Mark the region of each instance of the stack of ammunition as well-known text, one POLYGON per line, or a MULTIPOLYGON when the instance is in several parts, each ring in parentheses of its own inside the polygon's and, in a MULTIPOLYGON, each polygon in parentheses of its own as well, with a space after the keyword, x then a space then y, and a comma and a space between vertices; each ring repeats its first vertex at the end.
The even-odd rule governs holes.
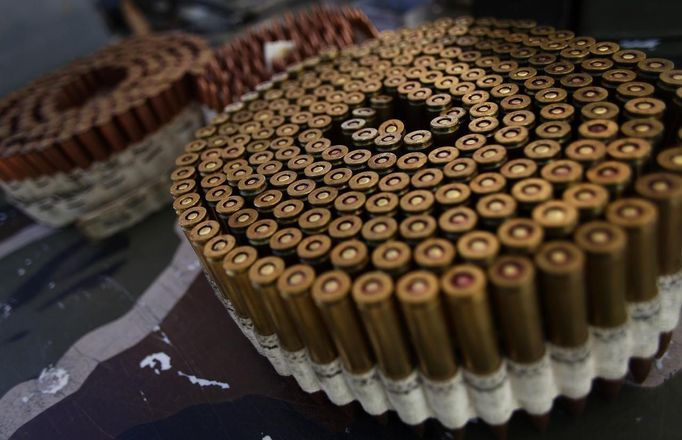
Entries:
POLYGON ((198 76, 196 85, 200 102, 208 108, 219 112, 227 105, 239 99, 241 95, 255 90, 256 86, 267 80, 275 73, 284 72, 287 66, 300 62, 329 46, 341 48, 377 36, 377 31, 365 14, 358 9, 348 6, 337 7, 316 5, 308 9, 299 11, 295 13, 289 12, 280 18, 267 21, 240 35, 214 50, 214 57, 208 64, 202 74, 198 76), (281 49, 273 46, 274 54, 267 53, 267 44, 282 44, 281 49))
POLYGON ((199 38, 182 34, 168 34, 129 39, 108 47, 89 57, 77 60, 67 67, 32 82, 26 87, 7 96, 0 104, 0 182, 11 200, 39 221, 58 226, 80 219, 86 228, 95 228, 97 234, 128 221, 150 207, 159 207, 167 187, 166 175, 175 165, 175 158, 201 121, 198 110, 190 105, 194 76, 200 75, 212 56, 205 42, 199 38), (132 190, 125 202, 121 202, 122 195, 132 190), (99 220, 107 216, 106 225, 99 220))
POLYGON ((646 378, 654 358, 665 353, 682 304, 682 158, 679 135, 682 74, 669 60, 647 58, 644 53, 527 21, 460 18, 445 18, 413 28, 381 33, 376 39, 342 49, 330 48, 291 66, 225 109, 188 144, 173 178, 174 209, 216 292, 239 327, 281 374, 293 376, 308 393, 321 389, 338 406, 356 400, 373 416, 392 409, 410 426, 434 417, 451 431, 478 417, 502 433, 513 411, 524 410, 539 427, 545 426, 555 398, 562 395, 572 411, 580 412, 595 379, 614 395, 628 374, 639 383, 646 378))

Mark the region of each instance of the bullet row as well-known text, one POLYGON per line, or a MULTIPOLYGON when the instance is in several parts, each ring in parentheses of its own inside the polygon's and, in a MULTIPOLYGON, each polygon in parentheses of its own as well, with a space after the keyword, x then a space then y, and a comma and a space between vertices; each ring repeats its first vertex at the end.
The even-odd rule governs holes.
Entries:
POLYGON ((131 38, 107 47, 88 57, 76 60, 65 67, 33 81, 25 87, 8 95, 0 103, 0 181, 16 182, 80 170, 84 170, 141 141, 168 123, 188 105, 193 93, 193 77, 200 74, 213 56, 205 43, 201 38, 179 33, 131 38))
POLYGON ((198 97, 201 103, 217 111, 236 100, 243 94, 253 91, 259 83, 267 80, 275 73, 297 68, 298 63, 328 47, 345 47, 376 36, 377 32, 370 20, 358 9, 348 6, 339 7, 315 5, 310 8, 295 12, 288 12, 281 17, 259 25, 214 50, 214 58, 202 75, 197 78, 198 97), (278 42, 292 44, 282 53, 267 61, 270 55, 265 46, 278 42))
POLYGON ((448 429, 457 430, 477 416, 502 434, 513 411, 522 408, 536 426, 545 427, 554 401, 560 395, 572 412, 580 412, 595 380, 613 395, 626 377, 644 382, 655 358, 666 351, 682 305, 682 152, 680 131, 682 73, 668 60, 647 58, 646 53, 530 22, 461 17, 378 34, 377 38, 343 48, 328 48, 259 84, 200 129, 176 161, 171 190, 178 219, 228 312, 280 374, 291 374, 305 391, 321 390, 339 406, 356 399, 372 416, 394 409, 405 423, 417 426, 432 416, 448 429))

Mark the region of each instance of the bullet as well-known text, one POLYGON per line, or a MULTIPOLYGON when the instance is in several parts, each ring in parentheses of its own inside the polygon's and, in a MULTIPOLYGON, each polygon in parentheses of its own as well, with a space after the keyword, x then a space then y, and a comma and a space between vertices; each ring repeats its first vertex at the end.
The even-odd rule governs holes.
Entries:
POLYGON ((381 272, 369 272, 357 279, 353 285, 352 295, 357 306, 372 347, 386 387, 387 397, 399 414, 402 420, 413 425, 423 422, 428 416, 428 410, 425 398, 420 387, 410 387, 410 391, 400 393, 398 384, 415 382, 413 358, 407 339, 400 320, 395 302, 393 282, 389 276, 381 272))
POLYGON ((582 180, 583 170, 579 163, 571 160, 557 160, 543 166, 540 171, 540 176, 552 185, 555 194, 558 195, 562 194, 565 189, 581 181, 582 180))
POLYGON ((187 193, 176 198, 173 203, 173 208, 178 215, 182 214, 186 210, 194 207, 201 206, 201 198, 199 194, 195 193, 187 193))
POLYGON ((568 407, 575 410, 584 406, 585 397, 591 389, 593 368, 592 359, 589 355, 589 328, 587 320, 586 290, 584 265, 585 257, 582 251, 572 243, 567 241, 551 241, 542 245, 535 257, 538 274, 538 288, 554 372, 560 392, 567 398, 568 407))
POLYGON ((219 288, 219 293, 223 295, 232 305, 237 315, 243 318, 248 318, 248 313, 239 291, 234 290, 232 282, 223 269, 222 264, 225 257, 236 245, 236 240, 232 235, 226 234, 221 234, 215 236, 206 242, 203 249, 203 258, 206 263, 206 267, 219 288))
POLYGON ((647 82, 635 81, 620 84, 616 89, 616 94, 619 104, 626 104, 630 99, 645 98, 653 98, 655 87, 647 82))
MULTIPOLYGON (((482 103, 488 102, 490 96, 488 92, 484 90, 475 90, 462 96, 462 104, 464 108, 469 110, 471 120, 477 117, 491 116, 493 115, 485 115, 475 116, 471 113, 475 105, 482 103)), ((487 110, 490 111, 491 107, 487 110)), ((476 113, 475 109, 473 113, 476 113)))
POLYGON ((652 83, 656 83, 660 74, 668 70, 672 70, 674 68, 674 64, 670 60, 659 58, 649 58, 641 60, 637 64, 637 72, 639 77, 648 82, 652 83))
POLYGON ((582 222, 599 219, 604 211, 609 200, 609 192, 601 185, 590 183, 579 183, 566 189, 563 194, 563 200, 577 209, 581 223, 582 222))
POLYGON ((278 230, 278 225, 273 219, 263 219, 252 222, 246 229, 245 236, 250 244, 258 249, 266 250, 270 239, 278 230))
POLYGON ((656 163, 663 171, 678 174, 678 175, 682 174, 682 147, 677 147, 673 148, 669 148, 662 151, 656 156, 656 163))
POLYGON ((441 277, 440 284, 444 293, 447 312, 456 337, 456 346, 461 350, 464 366, 468 371, 481 375, 488 375, 498 370, 502 361, 497 343, 498 339, 496 333, 487 292, 487 283, 485 274, 482 269, 470 264, 461 264, 453 267, 441 277))
POLYGON ((449 241, 439 238, 430 238, 421 242, 415 247, 414 258, 416 265, 423 269, 437 273, 442 273, 451 266, 455 257, 455 248, 449 241))
POLYGON ((582 87, 574 91, 572 95, 572 104, 577 108, 581 108, 588 104, 598 102, 607 101, 609 93, 605 88, 594 86, 588 86, 586 87, 582 87))
POLYGON ((551 161, 560 157, 562 147, 556 140, 540 139, 542 140, 531 141, 523 150, 524 156, 534 161, 539 165, 543 165, 551 161))
POLYGON ((394 276, 398 276, 409 270, 412 255, 410 247, 402 241, 393 240, 383 243, 374 249, 371 256, 371 260, 374 267, 378 270, 394 276))
POLYGON ((400 198, 400 210, 407 215, 427 214, 432 211, 435 200, 433 193, 427 190, 416 190, 408 192, 400 198))
POLYGON ((371 108, 376 111, 376 117, 377 123, 381 124, 389 118, 393 111, 394 104, 394 100, 392 96, 386 95, 375 95, 370 98, 370 102, 371 108))
POLYGON ((487 138, 492 137, 499 127, 500 123, 498 119, 493 117, 482 117, 471 120, 471 121, 468 125, 468 130, 472 133, 476 134, 480 134, 487 138))
POLYGON ((415 271, 402 276, 395 287, 407 325, 412 343, 416 350, 420 370, 425 377, 432 380, 445 380, 453 377, 457 370, 451 341, 439 295, 438 279, 434 274, 426 271, 415 271))
POLYGON ((541 225, 531 219, 523 218, 509 218, 504 221, 497 230, 497 235, 503 249, 506 253, 520 255, 530 256, 534 254, 544 239, 544 230, 541 225))
POLYGON ((257 291, 268 314, 283 349, 290 352, 296 352, 304 348, 303 342, 298 334, 293 320, 288 313, 285 303, 280 294, 276 284, 278 279, 284 271, 285 267, 284 260, 278 257, 270 256, 258 259, 249 270, 249 278, 252 284, 257 291))
POLYGON ((537 164, 530 159, 522 158, 507 161, 500 169, 500 173, 506 178, 508 188, 512 186, 517 182, 523 179, 533 177, 537 174, 537 164))
POLYGON ((663 123, 655 119, 632 119, 625 122, 621 125, 620 129, 624 137, 642 138, 650 142, 654 149, 658 148, 664 134, 664 128, 663 123))
POLYGON ((622 138, 609 143, 607 149, 607 153, 610 159, 620 161, 628 164, 631 168, 632 173, 635 178, 643 173, 644 168, 649 161, 652 153, 652 148, 649 142, 643 139, 633 138, 622 138))
POLYGON ((632 172, 628 165, 614 161, 604 161, 590 168, 586 173, 587 180, 591 183, 595 183, 604 187, 608 190, 612 198, 618 198, 627 188, 630 184, 632 179, 632 172))
POLYGON ((469 185, 473 198, 479 198, 491 194, 502 191, 506 185, 506 180, 502 174, 494 172, 486 172, 476 175, 471 181, 469 185))
POLYGON ((348 152, 344 157, 343 160, 344 165, 351 169, 353 171, 361 171, 365 170, 370 159, 372 154, 369 150, 365 149, 357 149, 348 152))
POLYGON ((657 212, 655 205, 643 199, 633 198, 623 198, 610 203, 606 211, 606 219, 610 222, 623 228, 627 236, 627 268, 626 272, 627 278, 626 297, 629 302, 639 302, 651 300, 657 294, 656 279, 658 267, 656 238, 657 212))
MULTIPOLYGON (((221 232, 219 223, 213 220, 205 220, 195 225, 186 234, 194 250, 203 266, 207 266, 207 263, 204 258, 204 248, 206 243, 221 232)), ((189 219, 189 217, 185 217, 185 219, 189 219)))
POLYGON ((178 220, 179 225, 187 236, 195 226, 204 221, 208 220, 207 215, 207 211, 204 207, 197 206, 196 207, 190 208, 182 212, 179 217, 178 220))
POLYGON ((612 68, 613 68, 613 62, 607 58, 588 58, 580 63, 580 70, 592 76, 596 80, 601 79, 602 74, 612 68))
POLYGON ((398 158, 396 164, 399 170, 411 175, 415 173, 426 165, 427 161, 427 157, 425 153, 417 151, 415 151, 404 154, 398 158))
POLYGON ((192 179, 186 179, 182 180, 177 180, 173 182, 171 186, 170 191, 171 196, 175 199, 183 195, 194 192, 196 189, 196 181, 192 179))
POLYGON ((489 230, 495 231, 500 224, 507 219, 515 215, 517 204, 513 197, 507 194, 501 193, 487 195, 479 199, 476 205, 476 210, 482 227, 489 230))
POLYGON ((364 270, 368 263, 369 259, 369 255, 366 244, 358 240, 346 240, 335 246, 331 251, 330 259, 332 265, 336 270, 340 270, 351 275, 358 275, 364 270))
MULTIPOLYGON (((449 115, 440 115, 436 114, 430 121, 430 129, 433 134, 433 143, 438 146, 451 145, 455 139, 456 134, 459 130, 461 125, 461 120, 455 116, 449 115)), ((427 149, 429 145, 425 147, 416 149, 411 145, 416 143, 417 146, 427 144, 424 142, 419 142, 415 139, 416 142, 409 138, 409 133, 404 140, 408 151, 418 151, 427 149)))
POLYGON ((308 350, 311 360, 316 363, 322 365, 327 364, 335 360, 337 356, 331 337, 327 331, 321 316, 310 294, 310 290, 315 280, 315 272, 309 265, 297 264, 286 269, 279 278, 277 282, 277 287, 291 316, 300 336, 308 350))
POLYGON ((491 232, 475 230, 464 234, 457 241, 457 252, 464 261, 484 267, 490 266, 499 252, 500 245, 499 242, 491 232))
POLYGON ((308 142, 305 146, 305 152, 313 156, 314 158, 319 159, 321 158, 321 154, 328 148, 331 146, 331 141, 327 138, 320 138, 308 142))
POLYGON ((623 325, 627 321, 626 302, 626 235, 620 227, 601 221, 591 221, 578 227, 575 236, 576 244, 584 251, 586 258, 586 274, 588 306, 588 319, 590 324, 597 327, 611 328, 623 325))
POLYGON ((303 233, 299 229, 292 227, 287 227, 278 230, 270 239, 269 244, 273 254, 280 257, 286 261, 290 262, 294 261, 297 256, 296 250, 298 246, 303 238, 303 233))
POLYGON ((309 179, 301 179, 293 182, 287 186, 286 192, 289 197, 293 199, 306 200, 309 194, 314 190, 316 185, 314 181, 309 179))
POLYGON ((511 361, 521 364, 528 364, 536 362, 541 359, 545 351, 540 313, 537 295, 535 289, 535 270, 530 260, 521 256, 502 256, 487 270, 493 293, 493 302, 499 321, 506 354, 511 361))
POLYGON ((267 311, 261 297, 255 292, 249 278, 249 271, 258 258, 257 252, 253 247, 247 246, 238 246, 227 253, 223 261, 223 267, 232 286, 233 292, 237 292, 242 299, 249 317, 253 323, 255 331, 260 335, 269 335, 274 333, 274 328, 271 322, 267 311))
POLYGON ((568 141, 571 135, 571 127, 566 121, 550 121, 540 124, 535 130, 536 136, 541 139, 553 140, 563 145, 568 141))
POLYGON ((566 149, 565 154, 568 159, 581 165, 583 169, 587 169, 600 162, 606 157, 606 147, 603 142, 591 139, 582 139, 571 142, 566 149))
POLYGON ((347 371, 353 374, 362 374, 372 369, 374 365, 374 358, 351 295, 352 280, 345 272, 338 270, 323 273, 316 278, 311 290, 312 296, 330 333, 341 358, 347 371))
POLYGON ((532 219, 542 227, 547 238, 554 239, 565 238, 572 233, 578 222, 578 211, 574 206, 567 202, 560 200, 548 200, 534 207, 532 213, 532 219))
POLYGON ((520 211, 523 212, 530 213, 535 206, 550 199, 553 191, 552 186, 547 180, 538 178, 528 178, 520 181, 513 186, 511 190, 511 195, 516 199, 520 211))
POLYGON ((490 91, 490 96, 494 101, 498 102, 508 96, 519 94, 520 90, 519 85, 512 83, 503 83, 493 87, 490 91))
POLYGON ((363 193, 355 191, 350 191, 341 194, 335 199, 334 204, 335 210, 339 216, 350 215, 361 215, 366 200, 366 196, 363 193))
POLYGON ((269 180, 270 185, 274 187, 274 189, 283 190, 288 186, 295 182, 298 177, 295 171, 289 170, 283 170, 285 171, 280 171, 272 175, 269 180))
POLYGON ((352 294, 367 332, 381 370, 388 377, 394 379, 401 379, 411 374, 413 369, 412 356, 408 348, 406 337, 402 329, 393 296, 393 282, 386 274, 379 272, 370 272, 363 275, 354 282, 352 294))
POLYGON ((466 233, 473 230, 478 221, 478 217, 473 210, 465 206, 458 206, 451 208, 442 213, 438 220, 438 226, 441 232, 449 239, 454 240, 466 233))
POLYGON ((267 217, 271 215, 274 208, 282 201, 283 195, 281 191, 277 190, 266 190, 256 196, 253 200, 253 205, 255 209, 259 212, 259 216, 267 217))
POLYGON ((255 209, 249 208, 241 209, 235 212, 228 217, 227 224, 228 230, 236 237, 239 242, 244 242, 246 238, 246 230, 258 220, 258 213, 255 209))
POLYGON ((351 239, 357 237, 360 233, 363 225, 360 217, 353 215, 346 215, 337 218, 332 221, 329 226, 328 231, 329 236, 335 241, 339 241, 351 239))
POLYGON ((305 234, 310 235, 325 232, 332 218, 331 212, 327 209, 323 208, 315 208, 305 211, 298 220, 298 226, 305 234))
POLYGON ((427 159, 430 165, 434 167, 441 168, 445 166, 446 164, 459 157, 459 150, 452 146, 442 146, 432 150, 428 155, 427 159))
POLYGON ((426 214, 419 215, 411 215, 404 219, 400 224, 399 231, 404 240, 410 244, 415 245, 420 242, 431 237, 435 234, 437 227, 435 218, 426 214))
POLYGON ((610 69, 602 74, 601 78, 601 82, 602 86, 608 90, 610 94, 615 94, 615 91, 619 85, 630 82, 635 81, 637 77, 636 73, 634 71, 627 69, 610 69))
POLYGON ((598 119, 616 122, 620 112, 620 109, 617 105, 610 102, 600 101, 598 102, 592 102, 583 106, 580 111, 581 117, 583 121, 594 120, 598 119))
POLYGON ((656 205, 658 212, 658 251, 659 275, 669 275, 679 272, 682 267, 682 235, 679 227, 682 216, 682 177, 667 173, 653 173, 638 178, 635 187, 636 193, 640 196, 645 198, 656 205))
POLYGON ((535 257, 535 261, 538 269, 539 290, 543 306, 543 315, 546 319, 547 338, 551 343, 560 347, 577 347, 586 343, 589 334, 587 322, 584 265, 584 256, 581 250, 570 242, 562 241, 552 241, 542 245, 535 257))
POLYGON ((639 97, 628 100, 624 105, 624 113, 627 119, 648 118, 652 118, 661 120, 666 109, 666 104, 662 101, 658 99, 649 97, 639 97))

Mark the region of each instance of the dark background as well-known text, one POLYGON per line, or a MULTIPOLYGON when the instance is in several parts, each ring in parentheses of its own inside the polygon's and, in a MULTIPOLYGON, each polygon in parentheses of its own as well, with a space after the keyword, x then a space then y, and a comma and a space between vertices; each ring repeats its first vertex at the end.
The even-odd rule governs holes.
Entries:
MULTIPOLYGON (((502 18, 535 18, 539 23, 550 25, 607 40, 616 40, 623 46, 649 49, 650 56, 660 56, 679 61, 682 57, 682 2, 678 0, 637 1, 633 0, 466 0, 444 1, 404 0, 363 0, 355 2, 326 2, 331 3, 348 3, 363 9, 379 29, 410 25, 442 15, 496 16, 502 18)), ((19 1, 2 1, 0 8, 0 97, 25 84, 30 80, 76 58, 93 52, 104 45, 131 32, 121 11, 123 0, 23 0, 19 1)), ((224 41, 244 27, 272 17, 280 16, 284 11, 303 7, 313 2, 297 0, 130 0, 155 30, 180 29, 201 34, 214 43, 224 41)))

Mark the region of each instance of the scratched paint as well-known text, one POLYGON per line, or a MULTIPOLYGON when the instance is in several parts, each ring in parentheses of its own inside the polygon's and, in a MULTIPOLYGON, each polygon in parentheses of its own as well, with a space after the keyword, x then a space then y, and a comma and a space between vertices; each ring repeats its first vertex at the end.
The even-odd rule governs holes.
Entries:
POLYGON ((146 356, 139 364, 140 368, 144 368, 148 367, 153 369, 154 373, 158 375, 162 371, 168 371, 171 367, 171 359, 166 353, 160 352, 146 356))
POLYGON ((218 381, 205 379, 196 377, 196 376, 187 374, 180 371, 176 372, 179 376, 186 377, 192 384, 196 384, 202 387, 211 386, 217 386, 223 389, 229 389, 230 387, 228 383, 218 381))
MULTIPOLYGON (((158 376, 163 371, 169 371, 172 367, 171 358, 165 352, 159 352, 148 355, 140 361, 139 367, 143 369, 146 368, 151 368, 158 376)), ((197 385, 201 387, 214 386, 220 387, 222 389, 228 389, 231 387, 228 383, 210 379, 201 378, 178 370, 177 375, 188 379, 190 383, 197 385)))
POLYGON ((43 369, 38 379, 38 389, 44 394, 55 394, 67 386, 70 378, 68 373, 64 368, 48 367, 43 369))

